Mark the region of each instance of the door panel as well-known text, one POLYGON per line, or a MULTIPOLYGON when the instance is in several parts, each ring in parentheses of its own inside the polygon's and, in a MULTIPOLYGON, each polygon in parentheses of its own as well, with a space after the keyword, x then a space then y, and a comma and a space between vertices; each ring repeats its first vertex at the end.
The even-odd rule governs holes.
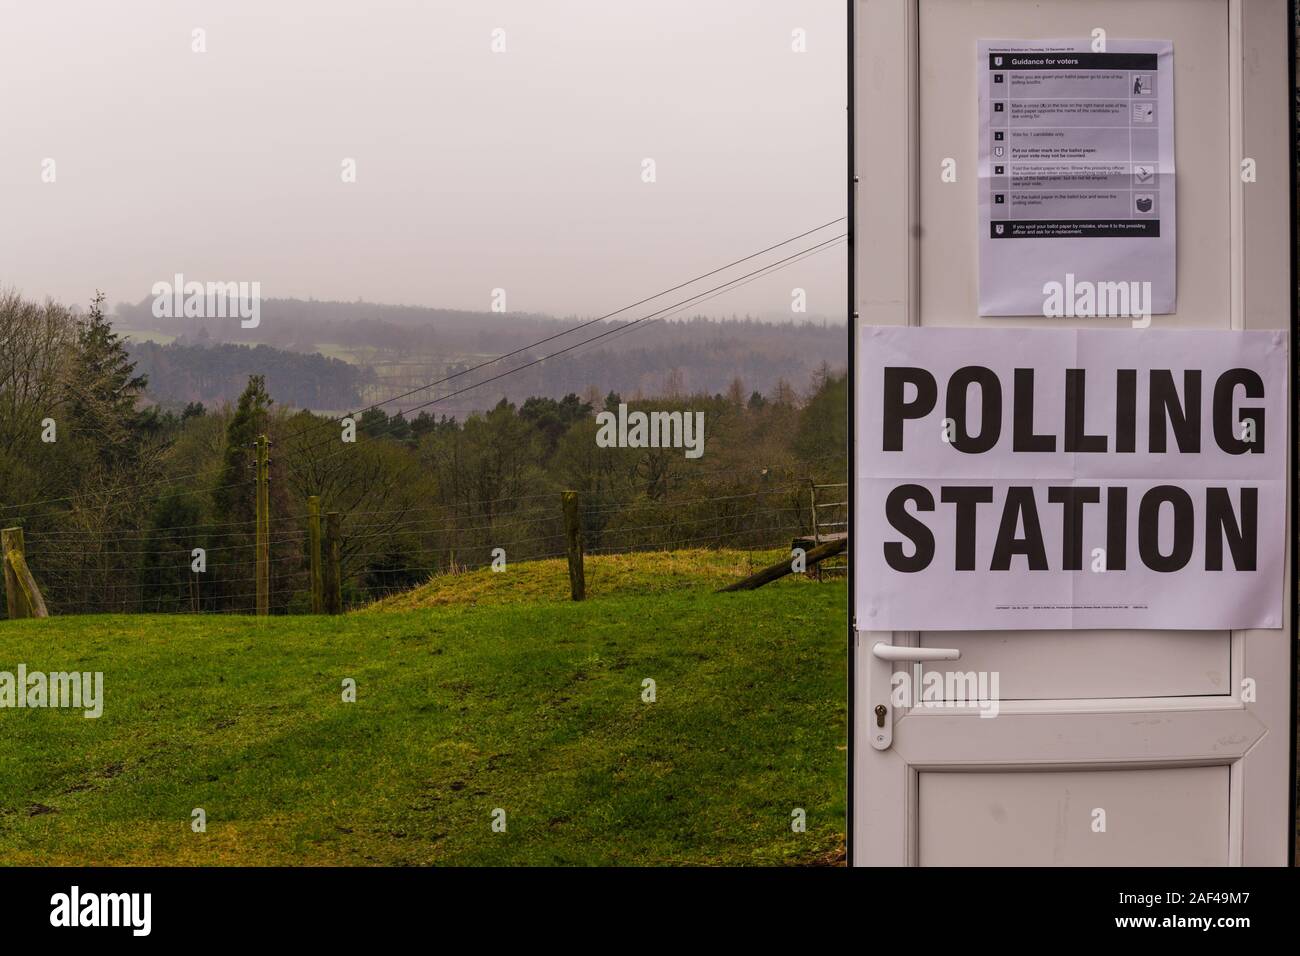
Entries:
MULTIPOLYGON (((983 324, 1032 327, 1045 320, 1031 317, 977 318, 969 306, 978 299, 977 151, 978 137, 974 62, 976 39, 1086 38, 1098 26, 1115 39, 1161 38, 1174 44, 1175 161, 1177 174, 1177 313, 1152 320, 1158 326, 1228 328, 1229 192, 1225 175, 1231 164, 1228 123, 1198 123, 1200 116, 1228 117, 1228 0, 1092 0, 1089 4, 1027 0, 919 0, 920 156, 922 171, 937 170, 943 157, 957 158, 958 182, 942 183, 937 175, 919 177, 922 228, 919 245, 921 274, 952 273, 943 283, 923 282, 920 298, 920 320, 924 325, 983 324), (1185 183, 1215 183, 1215 188, 1182 188, 1185 183)), ((1127 326, 1126 318, 1088 319, 1095 328, 1127 326)))
POLYGON ((1231 634, 1217 631, 1192 632, 1092 630, 1070 632, 1068 640, 1056 632, 921 632, 919 646, 960 648, 960 669, 998 673, 1000 700, 1120 698, 1151 696, 1162 697, 1228 694, 1231 668, 1231 634))
POLYGON ((1223 866, 1228 862, 1229 830, 1229 770, 1227 766, 1170 769, 1000 773, 920 773, 919 778, 919 860, 924 866, 973 866, 995 864, 1030 866, 1073 865, 1223 866))

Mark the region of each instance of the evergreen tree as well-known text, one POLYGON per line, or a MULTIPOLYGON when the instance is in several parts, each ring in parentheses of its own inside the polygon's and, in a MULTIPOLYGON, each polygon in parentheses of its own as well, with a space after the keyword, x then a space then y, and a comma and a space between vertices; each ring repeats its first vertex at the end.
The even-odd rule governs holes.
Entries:
POLYGON ((85 438, 94 444, 98 458, 106 464, 129 459, 138 451, 136 441, 147 428, 147 418, 135 408, 148 382, 145 376, 137 375, 124 343, 114 331, 103 310, 105 295, 97 290, 86 318, 78 321, 74 351, 68 368, 67 397, 68 418, 74 435, 85 438))
POLYGON ((255 516, 255 505, 252 487, 255 477, 252 471, 254 456, 253 448, 257 437, 265 432, 269 407, 274 403, 266 389, 264 375, 250 375, 247 385, 240 396, 235 412, 227 426, 223 464, 218 483, 213 493, 217 522, 251 521, 255 516))

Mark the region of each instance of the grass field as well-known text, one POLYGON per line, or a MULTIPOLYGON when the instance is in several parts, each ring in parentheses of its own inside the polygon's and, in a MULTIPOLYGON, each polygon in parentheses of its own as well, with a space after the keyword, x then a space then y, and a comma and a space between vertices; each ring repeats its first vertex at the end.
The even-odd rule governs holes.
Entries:
POLYGON ((115 325, 114 330, 124 338, 137 342, 154 342, 160 345, 167 345, 176 340, 176 335, 153 330, 137 330, 124 328, 115 325))
MULTIPOLYGON (((584 569, 587 596, 593 600, 613 596, 654 595, 696 590, 712 591, 789 556, 786 550, 691 549, 668 552, 648 552, 585 556, 584 569)), ((509 573, 494 573, 487 569, 433 576, 427 583, 370 605, 367 611, 387 611, 465 605, 566 602, 570 594, 567 558, 534 561, 506 567, 509 573)), ((799 576, 782 580, 778 588, 817 586, 812 579, 799 576)))
POLYGON ((726 552, 589 559, 591 600, 566 602, 562 561, 443 577, 376 610, 334 618, 100 616, 0 623, 0 670, 104 672, 104 716, 87 720, 79 710, 0 709, 0 862, 11 864, 764 864, 833 862, 843 848, 846 590, 844 584, 787 580, 753 593, 715 595, 712 588, 745 572, 751 557, 726 552), (806 810, 807 833, 791 832, 793 809, 806 810), (191 831, 192 809, 206 811, 207 832, 191 831), (343 679, 356 680, 356 703, 342 701, 343 679), (644 678, 656 681, 656 702, 642 701, 644 678), (491 829, 496 808, 505 810, 506 832, 491 829))

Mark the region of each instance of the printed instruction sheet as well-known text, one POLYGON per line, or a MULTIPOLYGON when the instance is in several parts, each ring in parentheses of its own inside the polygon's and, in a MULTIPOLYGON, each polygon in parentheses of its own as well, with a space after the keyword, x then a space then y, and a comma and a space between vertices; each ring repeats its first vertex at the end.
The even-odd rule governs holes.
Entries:
POLYGON ((980 267, 979 314, 983 316, 1027 315, 1079 318, 1110 315, 1138 316, 1173 312, 1176 302, 1173 47, 1165 40, 1110 40, 1105 52, 1093 52, 1091 39, 1073 40, 982 40, 978 42, 980 267))

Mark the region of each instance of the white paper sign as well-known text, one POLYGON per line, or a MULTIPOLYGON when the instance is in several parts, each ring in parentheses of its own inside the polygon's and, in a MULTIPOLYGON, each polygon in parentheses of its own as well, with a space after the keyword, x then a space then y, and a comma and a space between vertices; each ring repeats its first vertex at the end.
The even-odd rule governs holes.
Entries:
POLYGON ((1278 628, 1282 620, 1287 434, 1287 349, 1285 332, 866 327, 863 331, 859 406, 856 410, 857 472, 854 559, 858 566, 857 627, 866 630, 1113 628, 1199 629, 1278 628))
POLYGON ((978 43, 980 268, 979 315, 1024 315, 1077 318, 1113 315, 1142 318, 1174 311, 1176 299, 1173 50, 1168 40, 1110 40, 1104 52, 1092 52, 1090 40, 1007 41, 983 40, 978 43))

